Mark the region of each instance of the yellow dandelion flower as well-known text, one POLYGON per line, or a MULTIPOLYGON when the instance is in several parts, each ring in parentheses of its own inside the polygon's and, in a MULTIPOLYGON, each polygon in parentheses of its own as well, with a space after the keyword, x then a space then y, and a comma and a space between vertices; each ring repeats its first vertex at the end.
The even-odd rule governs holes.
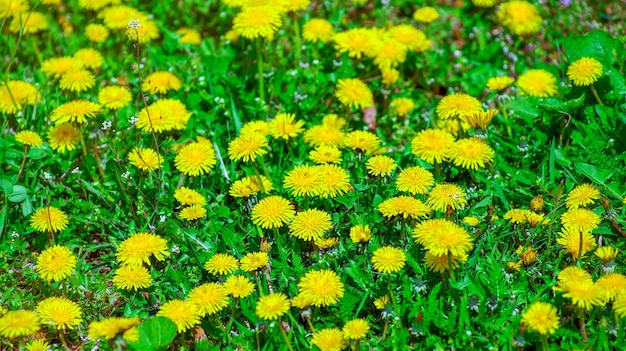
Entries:
POLYGON ((516 253, 520 256, 521 261, 524 265, 529 266, 536 261, 537 257, 537 252, 531 247, 525 247, 521 245, 516 249, 516 253))
MULTIPOLYGON (((27 105, 34 105, 38 94, 37 88, 33 84, 18 80, 12 80, 0 85, 0 112, 7 114, 14 114, 23 109, 27 105)), ((39 95, 39 100, 41 100, 41 95, 39 95)))
POLYGON ((554 334, 559 327, 560 320, 557 314, 557 309, 549 303, 541 302, 534 302, 522 315, 522 322, 530 329, 543 335, 550 334, 554 334))
POLYGON ((605 304, 606 300, 606 294, 602 288, 592 281, 584 281, 567 285, 567 290, 563 295, 563 297, 571 299, 573 305, 583 309, 588 309, 594 306, 601 306, 605 304))
POLYGON ((596 283, 605 293, 607 300, 614 300, 617 296, 626 292, 626 278, 623 274, 615 273, 607 273, 599 278, 596 283))
POLYGON ((353 78, 349 78, 347 79, 339 79, 336 88, 335 95, 342 104, 349 107, 364 108, 370 107, 373 103, 373 94, 367 85, 359 79, 353 78))
POLYGON ((274 293, 260 297, 256 305, 256 315, 260 318, 266 320, 274 320, 283 315, 289 310, 290 306, 290 301, 285 294, 278 292, 280 293, 274 293))
POLYGON ((381 140, 376 135, 372 133, 367 131, 358 130, 348 133, 345 137, 344 144, 354 150, 368 154, 371 154, 380 149, 381 140))
POLYGON ((322 180, 320 191, 318 195, 323 198, 334 198, 344 194, 352 189, 348 172, 345 169, 333 164, 323 164, 315 167, 317 167, 322 180))
POLYGON ((617 296, 617 297, 613 303, 613 309, 616 315, 622 318, 626 317, 626 293, 621 293, 621 294, 617 296))
POLYGON ((317 125, 308 129, 304 134, 304 141, 308 144, 312 146, 332 146, 339 147, 343 146, 345 135, 339 128, 323 125, 317 125))
POLYGON ((291 234, 300 239, 307 241, 311 241, 323 237, 324 233, 332 228, 332 223, 330 215, 323 211, 315 209, 308 209, 297 214, 289 225, 291 234))
POLYGON ((154 94, 165 94, 169 91, 178 91, 182 86, 181 80, 177 76, 172 73, 168 71, 157 71, 147 76, 143 81, 142 86, 142 90, 149 93, 154 94))
POLYGON ((173 99, 161 99, 142 109, 138 114, 136 126, 142 130, 148 132, 154 132, 158 133, 171 130, 182 130, 186 128, 186 125, 192 113, 188 111, 186 107, 181 101, 173 99))
POLYGON ((457 210, 463 207, 467 203, 466 198, 466 193, 462 188, 455 184, 446 183, 442 183, 436 185, 431 191, 426 202, 427 205, 434 210, 444 212, 450 210, 457 210))
POLYGON ((439 255, 435 255, 430 252, 426 252, 424 262, 429 269, 434 272, 439 273, 443 273, 447 271, 452 267, 453 270, 458 268, 461 263, 465 263, 468 257, 466 253, 462 253, 459 255, 445 254, 439 255))
POLYGON ((295 216, 295 210, 293 205, 287 200, 279 196, 271 196, 261 200, 253 207, 251 215, 254 224, 260 226, 265 229, 279 228, 290 220, 295 216))
POLYGON ((302 28, 302 36, 304 39, 306 41, 315 43, 319 41, 323 43, 329 43, 333 38, 334 34, 334 30, 332 24, 328 20, 321 18, 311 18, 302 28))
POLYGON ((319 307, 332 305, 337 303, 344 295, 344 285, 341 281, 339 276, 333 271, 329 270, 313 270, 306 273, 300 280, 298 287, 299 295, 303 296, 310 299, 312 305, 319 307))
POLYGON ((178 333, 182 333, 200 323, 201 315, 196 305, 189 301, 177 300, 172 300, 165 303, 161 306, 157 315, 158 316, 166 317, 176 324, 178 333))
POLYGON ((516 84, 522 91, 522 93, 532 97, 550 97, 558 94, 558 89, 556 83, 556 78, 551 73, 541 69, 531 69, 519 76, 516 84))
POLYGON ((260 134, 247 133, 249 134, 243 134, 231 141, 228 147, 228 154, 230 159, 236 162, 242 160, 245 162, 256 161, 257 157, 261 156, 267 153, 266 147, 268 146, 267 138, 260 134))
POLYGON ((406 260, 406 256, 404 252, 397 248, 389 246, 384 246, 374 251, 372 259, 373 268, 378 271, 384 273, 392 273, 400 271, 405 265, 406 260))
POLYGON ((26 351, 47 351, 51 349, 50 345, 46 340, 42 339, 37 339, 39 340, 33 340, 29 342, 26 346, 26 351))
POLYGON ((75 149, 79 139, 79 130, 70 123, 61 123, 63 124, 58 124, 50 128, 48 132, 48 141, 50 145, 53 150, 58 151, 62 153, 75 149))
POLYGON ((510 220, 511 223, 515 224, 519 224, 525 222, 527 217, 527 210, 519 209, 511 209, 504 214, 503 218, 506 219, 510 220))
POLYGON ((203 207, 199 205, 192 205, 187 207, 183 208, 179 214, 180 217, 188 221, 191 221, 206 217, 207 211, 204 207, 203 207))
POLYGON ((408 98, 396 98, 391 101, 389 108, 396 115, 400 117, 405 117, 415 108, 415 104, 412 99, 408 98))
POLYGON ((90 41, 97 43, 102 43, 108 38, 109 34, 109 30, 104 25, 98 24, 90 24, 85 27, 84 34, 88 37, 90 41))
POLYGON ((205 269, 209 272, 216 275, 224 275, 232 273, 237 270, 239 266, 239 262, 233 255, 227 254, 217 253, 208 260, 205 265, 205 269))
POLYGON ((133 19, 139 20, 139 26, 135 28, 128 27, 126 30, 126 37, 131 40, 135 42, 142 43, 148 43, 160 37, 160 32, 156 23, 143 14, 139 17, 133 19))
POLYGON ((75 122, 79 124, 84 124, 90 119, 95 118, 96 114, 102 112, 101 106, 99 104, 84 100, 75 100, 63 104, 54 109, 51 113, 50 117, 51 121, 58 125, 69 122, 75 122))
POLYGON ((272 37, 277 30, 282 24, 282 22, 279 9, 272 6, 259 6, 251 7, 247 6, 240 12, 236 15, 233 21, 233 29, 240 33, 241 36, 250 39, 254 39, 258 37, 268 38, 272 37))
POLYGON ((24 12, 28 11, 30 8, 28 1, 22 0, 12 0, 8 1, 4 1, 0 3, 0 20, 8 17, 12 17, 24 12))
POLYGON ((334 247, 339 244, 339 239, 336 237, 333 237, 329 238, 318 238, 314 240, 314 245, 321 249, 330 249, 334 247))
POLYGON ((427 129, 419 132, 411 141, 412 153, 427 162, 432 164, 437 163, 441 163, 449 157, 451 148, 453 147, 455 140, 453 135, 441 129, 427 129))
POLYGON ((499 77, 494 77, 490 78, 487 82, 487 88, 490 90, 498 91, 502 91, 504 90, 512 84, 515 80, 512 78, 508 76, 497 76, 499 77))
POLYGON ((294 138, 304 130, 303 126, 304 122, 299 120, 295 121, 295 115, 286 113, 278 113, 269 123, 269 127, 270 135, 275 138, 287 140, 291 138, 294 138))
POLYGON ((193 29, 189 28, 181 28, 176 31, 176 35, 177 34, 182 36, 178 39, 180 43, 195 45, 197 46, 201 44, 202 40, 202 38, 199 32, 193 29))
POLYGON ((565 268, 557 275, 558 285, 552 289, 556 291, 569 291, 569 285, 590 282, 588 283, 593 283, 592 278, 590 274, 584 270, 578 267, 572 266, 565 268))
POLYGON ((266 267, 269 262, 269 257, 267 252, 254 252, 248 253, 240 260, 241 269, 248 272, 252 272, 266 267))
POLYGON ((116 252, 117 260, 124 265, 140 265, 143 263, 150 264, 150 259, 153 255, 157 261, 163 261, 169 254, 167 247, 167 240, 164 239, 154 234, 146 233, 135 233, 121 243, 116 252))
POLYGON ((407 24, 400 24, 402 25, 392 26, 388 31, 388 35, 404 45, 409 50, 417 52, 421 52, 426 50, 432 45, 431 41, 427 39, 426 35, 421 31, 411 25, 407 24))
POLYGON ((91 340, 103 339, 107 340, 111 340, 124 333, 128 330, 139 325, 141 323, 140 319, 135 317, 131 318, 127 318, 111 317, 112 318, 107 318, 100 321, 94 321, 89 324, 88 334, 91 340))
POLYGON ((496 5, 497 1, 498 0, 471 0, 474 5, 480 7, 492 7, 496 5))
POLYGON ((377 309, 382 310, 386 308, 386 306, 390 303, 390 299, 389 295, 385 295, 383 296, 378 298, 374 301, 374 305, 377 309))
POLYGON ((569 192, 566 201, 566 205, 568 209, 575 208, 583 207, 594 203, 594 200, 600 199, 600 193, 594 185, 586 183, 588 184, 582 184, 577 186, 569 192))
POLYGON ((72 274, 76 265, 76 258, 70 249, 64 246, 56 245, 43 251, 37 259, 35 269, 42 277, 45 281, 60 281, 72 274))
POLYGON ((235 298, 244 298, 250 295, 255 289, 255 285, 246 277, 233 275, 228 277, 224 283, 224 287, 228 294, 232 295, 235 298))
POLYGON ((33 34, 47 29, 49 25, 49 22, 47 18, 44 14, 37 12, 24 12, 15 15, 9 25, 9 30, 13 33, 19 33, 21 30, 23 34, 33 34))
POLYGON ((40 325, 37 313, 26 310, 19 310, 17 311, 9 311, 0 318, 0 335, 4 338, 13 338, 29 336, 40 330, 40 325))
POLYGON ((586 253, 592 250, 596 247, 595 238, 588 232, 582 232, 571 229, 564 227, 558 235, 557 242, 559 244, 576 259, 579 257, 583 257, 586 253))
POLYGON ((391 37, 387 37, 382 40, 377 41, 368 54, 374 58, 374 64, 378 66, 381 69, 395 68, 406 60, 407 51, 407 46, 391 37))
POLYGON ((294 307, 301 309, 306 309, 311 305, 312 301, 308 298, 304 296, 300 295, 295 295, 291 300, 291 305, 294 307))
POLYGON ((582 57, 573 63, 568 67, 567 74, 568 78, 573 81, 574 85, 579 86, 588 86, 596 82, 601 75, 603 69, 602 65, 599 61, 594 58, 588 57, 582 57))
POLYGON ((52 58, 45 60, 42 64, 41 71, 45 74, 49 76, 53 76, 55 78, 60 78, 64 74, 72 70, 79 69, 82 67, 82 63, 77 59, 73 57, 66 57, 58 57, 52 58))
POLYGON ((58 329, 72 329, 82 322, 81 313, 81 309, 78 304, 64 297, 50 297, 38 303, 35 310, 38 314, 42 324, 52 324, 58 329))
POLYGON ((203 195, 196 191, 192 189, 187 188, 183 186, 183 187, 177 189, 174 193, 174 198, 180 203, 184 205, 198 205, 202 206, 206 205, 206 199, 203 195))
POLYGON ((345 323, 342 329, 343 334, 346 339, 351 339, 355 340, 364 338, 367 334, 370 329, 369 323, 363 319, 354 319, 346 323, 345 323))
POLYGON ((256 194, 260 191, 266 193, 272 190, 273 188, 271 181, 264 176, 248 176, 234 182, 232 184, 229 191, 230 195, 237 198, 248 197, 256 194))
POLYGON ((536 7, 532 4, 526 1, 510 0, 510 1, 503 3, 496 14, 499 21, 516 35, 528 35, 536 33, 540 31, 543 20, 540 15, 536 7))
POLYGON ((339 329, 335 328, 327 328, 314 332, 313 336, 311 340, 311 345, 315 345, 322 351, 339 351, 343 350, 347 347, 348 343, 344 338, 344 334, 339 329))
POLYGON ((240 135, 253 134, 260 134, 264 136, 268 136, 270 132, 270 126, 268 122, 260 120, 246 122, 242 127, 240 131, 240 135))
POLYGON ((213 145, 209 140, 204 142, 197 142, 188 144, 180 150, 176 156, 175 161, 176 169, 185 175, 194 176, 204 175, 210 171, 216 164, 216 157, 213 145))
POLYGON ((144 171, 151 172, 160 168, 161 168, 163 162, 163 158, 154 150, 150 148, 142 148, 136 147, 129 153, 128 157, 130 164, 144 171))
POLYGON ((435 8, 426 6, 428 7, 422 7, 418 9, 414 12, 413 17, 416 21, 424 23, 431 23, 439 18, 440 16, 438 12, 435 8))
POLYGON ((95 77, 90 71, 83 69, 75 69, 77 70, 72 70, 66 73, 61 76, 60 85, 61 90, 67 90, 77 92, 87 91, 95 85, 95 77))
POLYGON ((518 272, 521 270, 522 266, 522 261, 520 260, 516 261, 511 261, 507 262, 507 270, 510 272, 518 272))
POLYGON ((143 265, 124 265, 117 269, 112 280, 116 288, 124 290, 133 290, 135 291, 149 287, 153 281, 149 271, 143 265))
POLYGON ((377 177, 382 177, 389 176, 397 166, 395 163, 395 160, 390 157, 382 155, 377 155, 370 158, 366 163, 366 167, 368 170, 368 174, 377 177))
POLYGON ((382 83, 387 87, 391 86, 393 84, 399 79, 399 75, 400 73, 399 71, 395 69, 390 68, 388 69, 381 69, 382 79, 382 83))
POLYGON ((413 231, 413 237, 417 242, 421 244, 433 255, 450 255, 460 256, 468 252, 472 247, 473 240, 467 231, 458 225, 449 221, 442 219, 430 219, 417 224, 413 231))
POLYGON ((336 146, 331 146, 321 145, 316 148, 309 153, 309 158, 318 164, 325 164, 327 163, 336 164, 341 162, 341 152, 336 146))
POLYGON ((284 179, 283 186, 291 192, 295 196, 307 196, 318 195, 321 190, 323 180, 318 167, 305 165, 300 165, 288 172, 284 179))
POLYGON ((228 295, 229 293, 226 287, 221 284, 212 282, 210 283, 206 283, 195 288, 190 291, 188 297, 188 301, 195 305, 201 317, 215 314, 225 308, 229 303, 228 295))
POLYGON ((619 250, 613 247, 609 246, 602 246, 597 249, 594 254, 603 261, 604 264, 608 263, 612 261, 616 258, 619 253, 619 250))
POLYGON ((482 112, 482 107, 480 102, 475 98, 469 95, 461 93, 455 93, 444 97, 437 106, 436 110, 439 117, 443 119, 451 119, 455 118, 464 119, 474 114, 482 112))
POLYGON ((486 164, 492 161, 495 155, 494 151, 487 144, 484 140, 476 137, 472 137, 459 140, 454 143, 450 149, 449 156, 452 161, 456 166, 460 166, 467 169, 477 170, 480 168, 484 168, 486 164))
POLYGON ((74 55, 74 59, 75 58, 80 62, 81 62, 84 67, 92 69, 97 69, 101 67, 104 61, 103 56, 96 49, 90 48, 79 49, 74 55))
POLYGON ((490 124, 495 116, 499 111, 495 109, 489 109, 467 117, 465 122, 474 128, 481 128, 486 131, 488 125, 490 124))
POLYGON ((377 39, 373 33, 373 32, 365 28, 354 28, 343 32, 337 33, 334 35, 333 39, 335 43, 335 48, 341 53, 347 52, 349 57, 360 59, 364 54, 370 50, 375 43, 377 39))
POLYGON ((561 222, 565 228, 571 231, 584 232, 591 232, 599 226, 600 221, 600 217, 592 211, 582 208, 574 208, 564 212, 561 216, 561 222))
POLYGON ((60 231, 65 229, 69 223, 67 216, 64 212, 57 208, 49 206, 37 210, 32 216, 30 220, 30 224, 33 228, 39 232, 43 232, 45 233, 53 231, 55 232, 60 231))
POLYGON ((110 29, 114 30, 118 30, 126 28, 128 24, 131 19, 139 19, 146 18, 146 16, 135 8, 123 5, 117 5, 113 6, 104 8, 98 12, 98 17, 103 19, 104 24, 110 29))
POLYGON ((132 95, 125 87, 119 86, 108 86, 101 89, 98 94, 98 101, 103 107, 114 110, 128 106, 132 99, 132 95))
POLYGON ((431 209, 419 200, 408 196, 398 196, 386 200, 378 205, 378 209, 383 215, 389 219, 397 216, 405 219, 408 218, 419 219, 428 216, 431 211, 431 209))
POLYGON ((434 177, 430 172, 423 168, 418 166, 408 167, 401 171, 396 180, 396 186, 400 192, 408 192, 413 195, 426 193, 431 186, 434 185, 434 177))
POLYGON ((43 141, 41 137, 36 132, 28 131, 21 131, 17 133, 16 132, 15 137, 16 141, 25 145, 36 147, 40 147, 43 143, 43 141))

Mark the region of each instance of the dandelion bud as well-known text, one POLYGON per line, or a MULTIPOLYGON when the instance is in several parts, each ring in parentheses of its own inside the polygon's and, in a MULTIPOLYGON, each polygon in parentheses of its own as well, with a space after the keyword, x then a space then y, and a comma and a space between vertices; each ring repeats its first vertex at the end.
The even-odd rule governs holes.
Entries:
POLYGON ((532 199, 530 203, 530 207, 533 211, 537 212, 541 212, 543 210, 544 206, 544 201, 542 195, 537 195, 532 199))

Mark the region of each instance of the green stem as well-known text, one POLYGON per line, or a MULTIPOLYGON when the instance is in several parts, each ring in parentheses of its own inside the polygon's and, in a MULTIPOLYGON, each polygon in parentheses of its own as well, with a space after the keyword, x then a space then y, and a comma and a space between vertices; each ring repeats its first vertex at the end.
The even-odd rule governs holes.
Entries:
POLYGON ((294 351, 293 346, 292 348, 291 342, 288 337, 286 332, 280 320, 278 320, 279 329, 280 329, 287 346, 290 351, 294 351))
POLYGON ((592 83, 590 86, 590 88, 592 93, 598 103, 603 106, 604 105, 596 91, 592 83))
MULTIPOLYGON (((17 179, 19 181, 21 174, 24 170, 25 165, 29 148, 29 146, 28 145, 24 145, 24 153, 20 168, 18 172, 17 179)), ((26 184, 26 181, 25 182, 26 184)))
POLYGON ((257 61, 258 67, 258 76, 259 96, 261 101, 265 104, 265 99, 264 76, 263 59, 262 54, 262 38, 258 37, 256 40, 257 61))
POLYGON ((579 316, 580 328, 581 335, 583 342, 587 343, 588 339, 587 334, 584 317, 584 309, 581 308, 579 312, 579 316))
POLYGON ((510 137, 512 136, 512 131, 511 127, 509 123, 509 120, 507 112, 507 107, 503 105, 502 107, 501 105, 501 111, 504 118, 505 124, 506 124, 507 136, 510 137))
POLYGON ((578 249, 577 266, 579 267, 581 266, 581 262, 582 253, 583 239, 583 235, 582 231, 580 231, 579 236, 579 245, 578 249))
POLYGON ((542 350, 545 351, 549 351, 548 337, 547 334, 543 334, 542 336, 541 334, 541 340, 542 350))
POLYGON ((399 310, 398 310, 394 295, 391 282, 391 275, 390 273, 387 275, 388 279, 388 286, 391 302, 392 300, 393 311, 394 309, 394 314, 398 315, 399 314, 399 310))
POLYGON ((454 269, 452 263, 452 256, 450 252, 448 252, 448 268, 450 273, 450 277, 453 283, 456 282, 456 278, 454 273, 454 269))
POLYGON ((87 149, 84 137, 85 128, 83 126, 79 131, 81 147, 82 147, 83 157, 86 158, 87 156, 87 149))
POLYGON ((209 278, 204 266, 199 259, 195 250, 193 247, 192 243, 190 241, 187 233, 183 233, 184 240, 188 250, 190 251, 191 255, 194 259, 195 260, 198 267, 201 271, 204 277, 208 279, 209 278))

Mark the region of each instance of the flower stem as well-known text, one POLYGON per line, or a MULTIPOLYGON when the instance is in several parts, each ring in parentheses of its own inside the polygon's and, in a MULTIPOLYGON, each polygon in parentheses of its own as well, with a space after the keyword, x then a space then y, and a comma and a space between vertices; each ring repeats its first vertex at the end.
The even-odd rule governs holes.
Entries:
POLYGON ((542 336, 541 334, 541 340, 542 350, 545 351, 549 351, 548 336, 547 334, 543 334, 542 336))
POLYGON ((256 40, 257 61, 258 67, 258 77, 259 95, 260 99, 264 104, 265 102, 264 76, 263 59, 261 50, 262 42, 262 38, 258 37, 256 40))
POLYGON ((296 15, 294 11, 292 19, 294 27, 295 36, 294 39, 294 44, 296 47, 296 68, 297 68, 301 61, 301 53, 302 49, 301 36, 300 32, 299 23, 296 15))
POLYGON ((21 174, 24 170, 25 165, 27 157, 28 151, 29 151, 29 147, 28 145, 24 145, 24 153, 20 168, 18 172, 17 180, 19 181, 21 174))
POLYGON ((603 106, 604 105, 596 91, 592 83, 590 86, 590 88, 592 93, 598 103, 603 106))
POLYGON ((580 329, 581 335, 583 342, 587 343, 588 340, 587 333, 585 325, 584 314, 584 309, 580 309, 579 314, 580 329))
POLYGON ((290 341, 284 328, 281 321, 279 319, 278 323, 279 325, 279 329, 280 329, 287 346, 290 351, 294 351, 290 341))
POLYGON ((452 282, 456 282, 456 278, 454 273, 454 269, 452 263, 452 256, 450 252, 448 252, 448 268, 450 273, 450 277, 452 281, 452 282))

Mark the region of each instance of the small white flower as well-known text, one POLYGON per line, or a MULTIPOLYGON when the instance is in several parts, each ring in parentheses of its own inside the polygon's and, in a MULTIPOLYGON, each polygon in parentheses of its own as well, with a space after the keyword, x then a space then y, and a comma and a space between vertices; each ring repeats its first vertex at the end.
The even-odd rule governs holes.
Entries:
POLYGON ((73 174, 80 174, 81 172, 79 167, 75 167, 71 172, 73 174))
POLYGON ((160 217, 159 221, 162 223, 166 221, 167 220, 167 216, 165 215, 160 215, 160 217))
POLYGON ((123 177, 121 178, 128 179, 130 177, 130 173, 131 172, 128 171, 124 172, 121 176, 123 177))
POLYGON ((177 246, 173 246, 171 250, 172 250, 172 253, 178 253, 180 252, 180 248, 177 246))
POLYGON ((44 178, 48 180, 54 179, 53 178, 53 177, 50 173, 46 172, 44 172, 44 178))
POLYGON ((112 122, 110 121, 106 121, 102 122, 102 130, 105 131, 111 128, 112 128, 112 122))
POLYGON ((138 29, 140 27, 140 23, 139 19, 131 19, 128 24, 127 27, 127 28, 132 29, 138 29))
POLYGON ((130 118, 129 122, 134 125, 135 124, 138 122, 138 118, 135 116, 134 116, 130 118))
POLYGON ((14 230, 11 234, 12 238, 18 238, 20 236, 19 233, 18 233, 15 231, 14 230))

